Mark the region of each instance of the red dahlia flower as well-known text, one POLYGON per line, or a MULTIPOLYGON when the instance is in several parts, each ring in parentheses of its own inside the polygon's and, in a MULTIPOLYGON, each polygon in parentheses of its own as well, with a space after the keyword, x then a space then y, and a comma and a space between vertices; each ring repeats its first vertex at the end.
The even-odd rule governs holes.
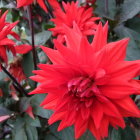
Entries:
POLYGON ((16 78, 18 82, 21 82, 26 79, 26 77, 23 71, 21 63, 22 60, 21 59, 17 57, 18 58, 15 58, 14 62, 10 63, 9 68, 9 72, 16 78))
POLYGON ((92 17, 94 16, 92 12, 93 12, 93 9, 91 8, 86 9, 85 7, 80 7, 78 6, 78 2, 74 3, 75 2, 69 3, 67 3, 67 4, 63 2, 63 6, 64 10, 63 10, 60 8, 58 8, 54 10, 54 14, 55 18, 53 19, 52 20, 56 26, 54 26, 56 27, 49 30, 53 31, 53 34, 54 36, 58 35, 58 39, 61 40, 63 40, 64 30, 64 24, 71 28, 73 28, 73 23, 75 22, 78 26, 79 27, 81 32, 85 35, 93 35, 95 32, 95 28, 96 30, 97 26, 95 22, 96 21, 100 19, 99 17, 92 17))
POLYGON ((86 0, 86 3, 89 4, 93 4, 97 1, 95 0, 86 0))
MULTIPOLYGON (((45 3, 45 0, 17 0, 17 6, 18 8, 29 5, 33 3, 36 3, 37 2, 40 6, 43 10, 44 9, 45 12, 48 12, 48 8, 47 10, 45 3)), ((58 0, 48 0, 48 1, 53 8, 57 8, 59 5, 57 1, 58 0)))
MULTIPOLYGON (((0 61, 5 62, 7 63, 8 59, 7 57, 6 50, 10 50, 13 54, 14 55, 16 54, 15 47, 14 49, 15 42, 10 39, 9 40, 7 36, 10 35, 11 35, 15 37, 15 38, 19 40, 19 36, 14 32, 12 30, 18 22, 19 21, 12 23, 8 23, 5 21, 6 17, 8 11, 6 11, 0 18, 0 61)), ((0 13, 1 15, 1 10, 0 13)))
POLYGON ((54 43, 57 50, 53 50, 46 47, 42 47, 43 51, 46 53, 53 63, 52 65, 42 64, 38 65, 41 70, 35 70, 34 73, 38 75, 30 77, 35 81, 39 82, 40 84, 31 94, 48 93, 47 97, 44 100, 41 105, 46 109, 50 109, 54 111, 54 113, 49 120, 49 125, 59 120, 61 120, 58 130, 59 131, 69 126, 74 125, 75 127, 75 137, 78 138, 88 129, 90 130, 97 140, 101 140, 103 138, 108 136, 108 129, 109 125, 110 125, 116 128, 118 127, 125 128, 125 123, 122 117, 140 117, 140 112, 136 105, 130 97, 130 95, 138 93, 140 90, 139 80, 132 79, 140 74, 140 60, 132 61, 125 61, 126 51, 129 39, 125 39, 111 43, 107 43, 107 24, 103 27, 99 24, 92 43, 90 44, 87 39, 79 34, 73 29, 65 27, 66 39, 67 48, 61 43, 54 39, 54 43))

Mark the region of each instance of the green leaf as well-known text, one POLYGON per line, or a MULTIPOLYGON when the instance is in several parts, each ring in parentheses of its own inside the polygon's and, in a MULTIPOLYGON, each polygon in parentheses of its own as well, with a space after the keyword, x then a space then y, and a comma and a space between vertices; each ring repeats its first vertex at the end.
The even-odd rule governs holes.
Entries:
POLYGON ((7 77, 5 73, 2 71, 0 73, 0 80, 2 80, 7 77))
POLYGON ((117 26, 114 30, 119 37, 121 39, 127 37, 131 38, 130 39, 130 40, 127 50, 127 60, 136 60, 140 59, 140 48, 138 43, 140 42, 140 34, 137 32, 136 32, 133 30, 124 26, 125 25, 121 25, 117 26))
POLYGON ((23 60, 22 63, 24 72, 27 77, 32 76, 33 75, 32 70, 34 70, 33 60, 31 52, 29 53, 28 53, 23 56, 23 60))
POLYGON ((1 88, 4 94, 4 96, 7 95, 9 95, 9 82, 4 81, 0 81, 0 90, 1 88))
MULTIPOLYGON (((140 33, 140 17, 135 17, 131 19, 126 22, 127 27, 128 27, 137 32, 140 33)), ((139 39, 139 36, 138 37, 139 39)))
MULTIPOLYGON (((95 139, 91 132, 90 131, 86 131, 78 140, 95 140, 95 139)), ((114 140, 114 139, 113 138, 113 140, 114 140)))
POLYGON ((24 127, 25 123, 24 118, 18 117, 17 118, 14 124, 14 132, 16 133, 17 132, 24 127))
POLYGON ((23 112, 26 110, 27 110, 28 106, 29 108, 30 102, 31 99, 26 97, 22 97, 20 101, 20 111, 23 112))
POLYGON ((130 19, 136 15, 136 14, 140 12, 140 0, 125 0, 123 6, 122 4, 122 8, 120 16, 120 22, 119 20, 120 23, 128 20, 129 19, 130 19))
POLYGON ((25 122, 23 118, 19 117, 16 118, 18 119, 16 119, 14 124, 14 128, 12 132, 12 140, 27 140, 27 138, 24 128, 25 122))
POLYGON ((95 13, 100 17, 105 17, 109 19, 114 20, 115 18, 115 17, 117 10, 115 0, 108 0, 108 9, 106 9, 105 2, 105 0, 97 0, 96 2, 97 8, 95 9, 95 13))
POLYGON ((0 116, 8 115, 12 114, 12 111, 9 110, 3 106, 0 106, 0 116))
POLYGON ((113 129, 111 132, 111 139, 114 140, 121 140, 121 132, 119 130, 113 129))
MULTIPOLYGON (((51 32, 49 31, 45 31, 35 34, 35 45, 44 45, 51 36, 51 32)), ((28 37, 27 39, 31 44, 31 37, 28 37)))
POLYGON ((33 119, 26 114, 25 113, 25 117, 24 117, 26 124, 30 125, 31 126, 37 127, 41 127, 40 121, 37 116, 35 119, 33 119))
POLYGON ((126 126, 126 128, 124 129, 119 128, 118 130, 117 130, 113 128, 112 132, 111 133, 111 139, 114 140, 136 140, 136 137, 134 131, 130 126, 126 126))
POLYGON ((68 127, 59 132, 57 130, 59 123, 57 122, 58 123, 54 123, 54 124, 50 126, 50 131, 57 137, 61 140, 75 140, 74 137, 73 127, 68 127))
POLYGON ((50 134, 46 136, 44 140, 61 140, 57 138, 57 137, 50 134))
POLYGON ((27 136, 27 139, 30 140, 38 140, 38 136, 37 129, 35 127, 28 125, 26 125, 25 128, 27 136))
POLYGON ((25 132, 24 128, 22 128, 17 131, 19 132, 16 132, 13 136, 12 140, 28 140, 25 132))
POLYGON ((29 83, 33 86, 31 87, 34 87, 34 83, 36 83, 27 77, 29 77, 33 75, 32 71, 34 70, 34 67, 32 54, 31 52, 26 54, 23 56, 23 59, 22 64, 23 70, 25 74, 28 79, 29 83))
POLYGON ((41 94, 37 95, 34 95, 31 100, 31 104, 33 108, 34 112, 34 114, 35 114, 42 117, 43 118, 48 118, 46 119, 50 118, 51 114, 52 116, 52 111, 51 110, 43 109, 43 108, 39 106, 42 101, 43 101, 46 96, 45 94, 41 94))
POLYGON ((129 126, 127 126, 123 131, 122 129, 120 130, 122 135, 122 139, 120 140, 136 140, 136 137, 133 129, 129 126))

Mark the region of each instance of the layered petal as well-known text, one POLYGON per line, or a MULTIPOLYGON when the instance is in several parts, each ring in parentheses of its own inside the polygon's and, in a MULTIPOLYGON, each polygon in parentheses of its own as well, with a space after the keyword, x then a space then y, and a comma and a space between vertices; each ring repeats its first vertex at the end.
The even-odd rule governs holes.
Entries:
MULTIPOLYGON (((40 104, 46 109, 50 109, 54 111, 54 113, 49 120, 49 125, 57 121, 60 121, 60 126, 59 124, 58 131, 59 131, 69 126, 74 125, 75 133, 75 138, 79 138, 86 130, 90 130, 97 140, 101 140, 108 136, 108 128, 110 125, 116 128, 120 127, 125 129, 125 124, 124 117, 140 117, 140 112, 134 102, 129 95, 140 93, 140 84, 139 80, 134 80, 135 77, 139 76, 140 70, 140 60, 132 61, 125 61, 126 51, 129 39, 125 39, 111 43, 107 43, 108 23, 103 27, 101 23, 98 26, 92 43, 89 42, 83 33, 81 33, 80 28, 77 24, 81 24, 80 18, 78 16, 77 21, 72 22, 73 27, 71 29, 69 22, 73 17, 71 15, 69 19, 66 19, 65 21, 66 15, 63 11, 62 14, 56 16, 60 16, 61 20, 63 19, 68 25, 64 27, 65 39, 65 43, 58 40, 54 40, 56 51, 46 47, 42 47, 43 50, 48 56, 53 63, 52 65, 42 64, 39 65, 40 70, 33 71, 36 75, 31 78, 41 84, 34 90, 30 93, 34 94, 47 93, 45 100, 40 104)), ((66 4, 64 2, 63 6, 65 12, 70 15, 69 7, 71 7, 74 15, 77 12, 74 9, 76 3, 66 4)), ((89 11, 85 11, 87 15, 84 14, 84 10, 80 9, 78 14, 82 16, 85 15, 84 22, 90 16, 89 11)), ((90 22, 87 22, 87 25, 90 25, 90 22)))

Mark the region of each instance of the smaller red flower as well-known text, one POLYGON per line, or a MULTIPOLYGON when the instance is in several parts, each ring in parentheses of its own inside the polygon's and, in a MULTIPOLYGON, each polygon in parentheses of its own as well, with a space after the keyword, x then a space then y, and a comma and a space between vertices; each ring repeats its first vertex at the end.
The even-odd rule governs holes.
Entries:
MULTIPOLYGON (((7 55, 6 53, 7 49, 8 51, 10 50, 14 56, 16 53, 14 46, 15 46, 15 42, 7 37, 8 35, 12 35, 14 37, 19 40, 19 36, 14 32, 12 30, 18 22, 19 21, 17 21, 13 23, 9 23, 5 21, 7 13, 9 12, 7 10, 0 18, 0 61, 3 62, 7 63, 8 61, 7 55)), ((1 10, 0 13, 1 15, 1 10)))
POLYGON ((1 88, 0 89, 0 97, 3 97, 3 92, 1 88))
POLYGON ((19 98, 13 85, 11 83, 10 88, 10 93, 12 97, 16 102, 17 100, 18 102, 19 98))
POLYGON ((17 58, 15 58, 14 62, 11 63, 9 68, 9 72, 16 78, 18 82, 20 82, 26 79, 26 77, 23 71, 21 64, 21 59, 17 58))
POLYGON ((64 10, 63 10, 60 8, 58 8, 54 10, 54 14, 55 18, 53 19, 52 20, 56 26, 54 26, 56 27, 49 30, 53 31, 53 35, 56 36, 58 35, 58 39, 61 40, 63 40, 64 32, 64 24, 71 28, 73 28, 73 23, 75 22, 78 26, 80 30, 83 34, 84 35, 92 35, 94 34, 97 27, 96 23, 94 22, 100 19, 99 17, 93 17, 93 9, 91 8, 86 9, 85 7, 80 7, 78 6, 78 2, 66 3, 62 2, 63 6, 64 10))
MULTIPOLYGON (((17 0, 17 8, 18 8, 29 5, 33 3, 36 3, 36 1, 45 12, 48 12, 48 9, 46 8, 45 1, 43 0, 17 0)), ((57 8, 59 5, 57 1, 58 0, 48 0, 48 1, 53 8, 57 8)))
POLYGON ((33 119, 35 119, 33 112, 33 110, 32 106, 29 105, 27 109, 24 111, 33 119))
POLYGON ((23 54, 25 54, 31 51, 32 50, 32 46, 27 44, 22 44, 24 45, 18 45, 15 47, 16 53, 23 54))
POLYGON ((93 4, 97 1, 95 0, 86 0, 86 3, 89 4, 93 4))

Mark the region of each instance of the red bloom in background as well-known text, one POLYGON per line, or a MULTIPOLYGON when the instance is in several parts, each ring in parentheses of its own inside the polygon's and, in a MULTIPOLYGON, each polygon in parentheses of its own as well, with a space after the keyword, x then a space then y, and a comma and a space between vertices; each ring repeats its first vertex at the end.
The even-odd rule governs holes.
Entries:
POLYGON ((9 72, 16 78, 18 82, 20 82, 26 79, 26 77, 23 71, 21 63, 21 61, 18 57, 16 58, 15 58, 14 62, 10 63, 9 68, 9 72))
MULTIPOLYGON (((17 0, 17 6, 18 8, 29 5, 33 3, 37 2, 40 6, 45 12, 48 12, 48 9, 47 9, 45 4, 45 0, 17 0)), ((53 8, 57 8, 59 5, 57 1, 58 0, 48 0, 48 1, 53 8)))
POLYGON ((85 7, 80 7, 78 6, 78 2, 74 3, 75 2, 69 3, 67 3, 67 4, 63 2, 63 6, 64 10, 63 10, 60 8, 58 8, 54 10, 54 14, 55 18, 53 19, 52 20, 56 26, 54 26, 56 27, 49 30, 53 31, 54 36, 58 35, 58 39, 61 40, 63 40, 64 30, 64 24, 71 28, 73 28, 73 23, 75 22, 78 26, 81 32, 85 35, 93 35, 95 32, 95 28, 96 30, 97 26, 95 22, 96 21, 100 19, 99 17, 92 17, 94 16, 92 12, 93 12, 93 9, 91 8, 86 9, 85 7))
MULTIPOLYGON (((8 51, 10 50, 14 56, 16 53, 14 46, 15 46, 15 42, 12 40, 7 38, 9 37, 6 36, 11 35, 15 37, 15 38, 19 40, 19 36, 14 32, 12 30, 18 22, 18 21, 13 23, 9 23, 5 21, 7 13, 9 12, 7 10, 0 18, 0 60, 3 62, 7 63, 8 60, 6 52, 8 49, 8 51)), ((1 15, 1 10, 0 13, 1 15)))
POLYGON ((93 4, 97 1, 95 0, 86 0, 86 3, 89 4, 93 4))
POLYGON ((59 120, 61 120, 58 130, 59 131, 69 126, 74 125, 75 127, 75 137, 79 138, 87 129, 90 130, 97 140, 101 140, 103 138, 108 136, 108 129, 109 125, 110 125, 116 128, 118 127, 125 128, 125 123, 122 117, 140 117, 140 112, 136 105, 130 97, 130 95, 138 93, 140 90, 139 80, 132 79, 140 74, 140 60, 132 61, 125 61, 126 51, 129 39, 125 39, 111 43, 107 43, 107 24, 103 27, 99 24, 92 43, 90 44, 87 40, 85 36, 81 36, 81 34, 77 33, 77 28, 72 29, 65 27, 66 40, 67 48, 61 43, 57 41, 59 40, 54 40, 54 43, 57 50, 53 50, 46 47, 42 47, 43 50, 47 55, 53 63, 52 65, 42 64, 38 65, 41 70, 35 70, 34 73, 38 74, 30 78, 40 83, 40 84, 31 94, 49 93, 41 105, 46 109, 50 109, 54 111, 54 113, 49 120, 49 125, 59 120))

